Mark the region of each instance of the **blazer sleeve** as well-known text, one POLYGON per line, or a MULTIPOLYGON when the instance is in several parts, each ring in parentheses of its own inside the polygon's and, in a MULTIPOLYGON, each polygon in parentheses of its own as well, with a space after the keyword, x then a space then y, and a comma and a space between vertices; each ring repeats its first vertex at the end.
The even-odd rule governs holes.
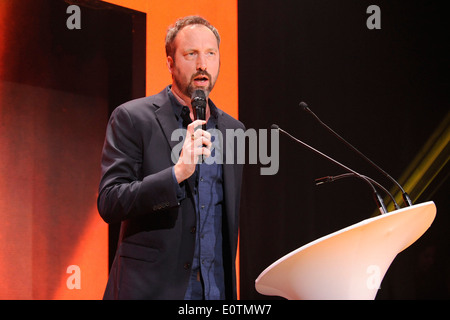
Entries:
POLYGON ((177 189, 172 176, 172 166, 159 172, 143 177, 141 172, 142 162, 143 133, 137 127, 126 108, 119 106, 112 114, 107 127, 101 162, 101 169, 102 173, 97 201, 98 211, 105 222, 110 223, 122 221, 137 216, 150 214, 180 205, 177 199, 177 189))

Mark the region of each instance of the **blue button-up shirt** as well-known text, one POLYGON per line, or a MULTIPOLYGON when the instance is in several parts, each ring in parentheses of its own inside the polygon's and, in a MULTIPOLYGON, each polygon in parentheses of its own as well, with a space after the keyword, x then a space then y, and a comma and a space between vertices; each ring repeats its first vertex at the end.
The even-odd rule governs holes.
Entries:
MULTIPOLYGON (((222 248, 222 221, 223 199, 223 182, 222 165, 215 162, 208 161, 197 164, 195 173, 196 177, 196 182, 194 190, 194 199, 197 219, 195 248, 188 288, 185 295, 185 299, 190 300, 203 299, 210 300, 225 299, 225 291, 222 248)), ((169 90, 169 95, 171 98, 175 114, 177 115, 180 127, 183 127, 183 120, 181 116, 181 111, 183 107, 169 90)), ((217 129, 217 119, 214 105, 210 103, 211 115, 206 125, 207 130, 217 129)), ((219 142, 215 140, 215 136, 213 134, 211 138, 212 146, 211 150, 212 152, 211 157, 214 158, 216 152, 221 152, 219 142)), ((178 191, 179 197, 183 197, 186 193, 180 188, 178 191)))

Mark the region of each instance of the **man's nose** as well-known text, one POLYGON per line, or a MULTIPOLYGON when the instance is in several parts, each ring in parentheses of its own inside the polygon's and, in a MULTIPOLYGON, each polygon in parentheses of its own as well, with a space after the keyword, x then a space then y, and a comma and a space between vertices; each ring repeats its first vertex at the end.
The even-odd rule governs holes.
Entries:
POLYGON ((197 61, 197 70, 206 71, 207 67, 206 61, 206 57, 202 56, 204 55, 199 55, 197 61))

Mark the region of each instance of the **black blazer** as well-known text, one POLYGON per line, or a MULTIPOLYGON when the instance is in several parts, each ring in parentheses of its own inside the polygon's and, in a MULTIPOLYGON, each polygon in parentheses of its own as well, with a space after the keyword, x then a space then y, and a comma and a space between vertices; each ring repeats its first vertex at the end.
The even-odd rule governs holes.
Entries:
MULTIPOLYGON (((98 209, 102 218, 108 223, 121 221, 118 249, 113 263, 103 299, 183 299, 187 286, 194 253, 196 217, 192 192, 194 182, 192 177, 185 181, 186 198, 178 202, 172 172, 171 151, 180 141, 171 141, 171 134, 178 126, 166 88, 158 94, 130 101, 116 108, 112 114, 108 124, 101 162, 102 174, 99 188, 98 209)), ((236 162, 236 143, 234 143, 234 164, 223 164, 224 202, 223 227, 223 245, 226 286, 226 295, 228 299, 236 298, 236 285, 235 262, 238 233, 238 217, 243 165, 236 162)), ((218 109, 218 129, 222 132, 224 140, 223 146, 227 145, 225 129, 245 129, 242 123, 218 109)), ((223 157, 225 163, 226 147, 223 157)))

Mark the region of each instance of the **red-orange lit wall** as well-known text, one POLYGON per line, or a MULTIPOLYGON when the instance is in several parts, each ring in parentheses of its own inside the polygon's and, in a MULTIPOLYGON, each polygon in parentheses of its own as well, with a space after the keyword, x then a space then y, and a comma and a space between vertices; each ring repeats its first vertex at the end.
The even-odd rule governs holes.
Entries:
POLYGON ((99 177, 99 161, 109 107, 105 98, 105 77, 100 73, 91 72, 103 64, 101 57, 94 56, 84 61, 76 61, 76 57, 59 54, 63 49, 53 42, 54 38, 49 23, 51 14, 55 14, 47 1, 0 1, 0 16, 2 23, 0 32, 0 299, 100 299, 107 279, 108 265, 108 229, 97 213, 96 200, 99 177), (99 85, 88 89, 82 87, 82 79, 94 79, 99 85), (69 77, 79 77, 80 86, 66 86, 69 77), (65 73, 65 69, 70 70, 77 69, 77 74, 66 73, 66 78, 57 76, 65 73), (46 59, 51 54, 53 59, 46 59))
MULTIPOLYGON (((19 1, 7 0, 0 3, 0 118, 0 299, 100 299, 107 281, 108 269, 108 226, 98 217, 96 201, 100 170, 100 156, 108 115, 107 86, 107 73, 102 56, 90 55, 79 65, 76 57, 63 55, 60 47, 53 44, 52 26, 48 25, 49 14, 61 14, 50 7, 51 0, 27 0, 19 1), (67 65, 78 68, 79 81, 75 81, 75 88, 65 89, 64 83, 72 79, 54 79, 53 73, 63 74, 67 65), (95 85, 83 89, 83 79, 88 79, 95 85), (38 59, 48 54, 47 49, 58 59, 38 59)), ((167 26, 179 17, 191 14, 201 14, 217 26, 222 35, 221 56, 221 73, 212 97, 219 106, 233 116, 238 117, 237 48, 237 1, 176 0, 169 3, 162 1, 126 1, 114 0, 109 2, 147 13, 146 92, 150 94, 158 92, 170 82, 164 55, 164 36, 167 26)), ((65 22, 67 15, 62 11, 61 23, 65 22)), ((89 47, 85 47, 83 52, 89 52, 89 47)))

